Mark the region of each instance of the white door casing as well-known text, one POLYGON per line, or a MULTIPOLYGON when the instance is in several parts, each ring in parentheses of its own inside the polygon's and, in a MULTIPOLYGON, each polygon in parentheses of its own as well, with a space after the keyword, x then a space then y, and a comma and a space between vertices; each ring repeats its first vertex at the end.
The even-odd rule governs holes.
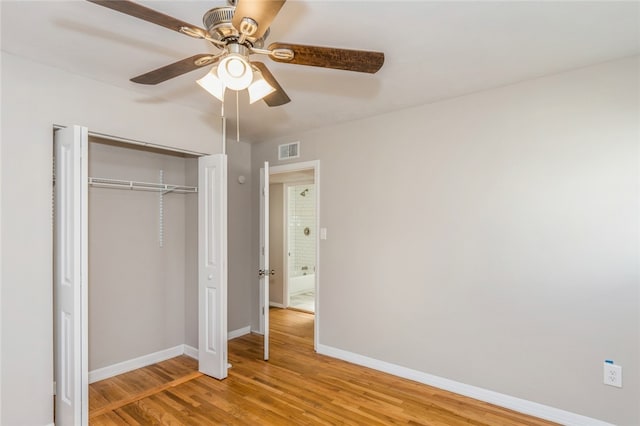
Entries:
POLYGON ((223 379, 227 377, 228 362, 227 345, 227 156, 222 154, 199 157, 198 214, 198 260, 199 338, 199 371, 214 378, 223 379))
POLYGON ((88 290, 87 286, 88 280, 88 165, 87 161, 88 129, 78 126, 57 130, 54 135, 55 155, 55 242, 54 307, 55 361, 54 373, 56 385, 55 420, 57 426, 82 425, 88 424, 88 290))
POLYGON ((260 262, 259 279, 260 287, 260 307, 261 311, 260 320, 260 327, 264 337, 264 359, 266 362, 269 358, 269 280, 271 275, 271 271, 269 265, 269 162, 264 162, 264 168, 260 170, 260 252, 259 256, 260 262))

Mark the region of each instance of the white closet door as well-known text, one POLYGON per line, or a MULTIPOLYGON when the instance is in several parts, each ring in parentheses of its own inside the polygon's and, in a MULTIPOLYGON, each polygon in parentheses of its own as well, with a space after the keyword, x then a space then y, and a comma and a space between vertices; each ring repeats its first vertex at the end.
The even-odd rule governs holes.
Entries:
POLYGON ((260 171, 260 233, 260 271, 259 269, 260 284, 261 328, 263 332, 264 341, 263 348, 264 352, 263 357, 266 362, 269 358, 269 282, 271 274, 271 270, 269 264, 269 163, 265 161, 264 166, 260 171))
POLYGON ((227 377, 227 212, 227 157, 223 154, 199 157, 198 218, 199 296, 199 371, 214 378, 223 379, 227 377))
POLYGON ((56 131, 54 137, 55 153, 55 268, 54 289, 55 311, 54 315, 55 331, 55 379, 56 383, 55 422, 57 426, 83 425, 88 423, 88 380, 87 285, 88 280, 87 265, 87 200, 88 196, 87 151, 88 133, 85 127, 74 126, 56 131))

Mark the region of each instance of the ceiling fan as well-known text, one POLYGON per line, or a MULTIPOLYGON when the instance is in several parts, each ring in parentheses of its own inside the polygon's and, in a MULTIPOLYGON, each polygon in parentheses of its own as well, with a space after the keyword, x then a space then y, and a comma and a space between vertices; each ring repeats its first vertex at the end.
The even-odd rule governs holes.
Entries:
POLYGON ((164 14, 129 0, 88 0, 88 1, 167 28, 194 38, 207 40, 218 49, 217 53, 198 54, 132 78, 135 83, 154 85, 208 65, 216 64, 207 75, 198 81, 201 86, 223 102, 225 89, 239 90, 248 89, 251 103, 261 99, 270 107, 278 106, 288 103, 290 99, 263 62, 249 60, 251 54, 265 55, 278 62, 368 73, 376 73, 384 63, 384 54, 380 52, 335 48, 276 42, 263 49, 264 44, 269 34, 269 27, 284 4, 286 0, 228 0, 228 5, 211 9, 203 15, 204 29, 164 14))

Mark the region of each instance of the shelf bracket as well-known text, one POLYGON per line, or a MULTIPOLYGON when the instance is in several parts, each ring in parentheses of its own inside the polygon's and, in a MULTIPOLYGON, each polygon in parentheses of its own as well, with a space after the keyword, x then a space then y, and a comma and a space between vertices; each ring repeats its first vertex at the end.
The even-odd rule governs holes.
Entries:
MULTIPOLYGON (((159 194, 159 226, 158 233, 159 247, 163 249, 164 237, 164 199, 165 191, 161 191, 159 194)), ((164 184, 164 174, 162 168, 159 173, 159 182, 166 187, 164 184)))

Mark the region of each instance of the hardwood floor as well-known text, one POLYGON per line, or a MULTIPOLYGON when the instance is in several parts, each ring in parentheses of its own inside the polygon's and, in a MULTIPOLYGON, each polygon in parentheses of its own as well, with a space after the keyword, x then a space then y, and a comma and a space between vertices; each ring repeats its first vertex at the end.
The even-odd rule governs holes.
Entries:
POLYGON ((298 311, 271 309, 271 345, 270 362, 262 361, 262 336, 246 335, 229 342, 229 360, 233 365, 226 380, 219 381, 197 373, 197 360, 182 356, 90 385, 90 424, 95 425, 334 425, 380 425, 399 424, 445 426, 468 425, 528 425, 533 426, 554 424, 485 403, 317 354, 313 350, 313 315, 298 311))

